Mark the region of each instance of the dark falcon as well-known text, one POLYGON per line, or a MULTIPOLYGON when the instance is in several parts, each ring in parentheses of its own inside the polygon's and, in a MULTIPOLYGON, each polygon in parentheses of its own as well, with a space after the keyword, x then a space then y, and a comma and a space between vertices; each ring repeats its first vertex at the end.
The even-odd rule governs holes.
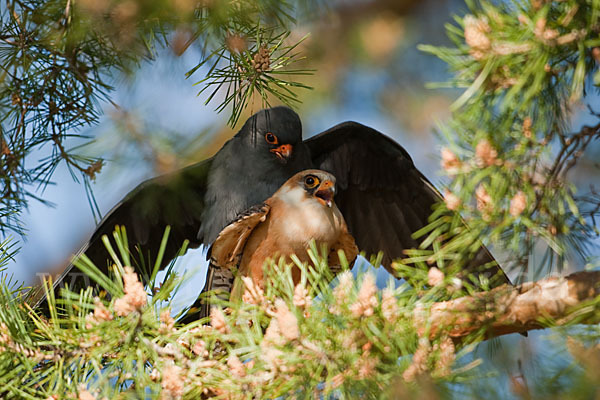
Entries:
MULTIPOLYGON (((144 254, 146 267, 136 266, 143 279, 148 277, 167 225, 171 225, 171 233, 165 250, 163 267, 176 256, 184 240, 189 240, 191 247, 212 244, 223 228, 243 211, 266 200, 287 180, 299 171, 312 168, 327 171, 335 176, 337 189, 335 200, 359 249, 369 254, 384 253, 382 264, 391 272, 391 260, 404 256, 403 249, 419 247, 419 242, 411 234, 426 225, 433 206, 440 198, 428 180, 417 170, 405 149, 393 140, 373 129, 355 122, 344 122, 302 142, 301 119, 288 107, 276 107, 259 111, 248 119, 238 133, 211 158, 168 175, 148 180, 138 186, 107 214, 82 250, 104 273, 108 272, 108 255, 100 237, 111 234, 117 224, 126 226, 132 255, 144 254)), ((75 279, 77 271, 71 264, 55 282, 55 287, 63 282, 76 289, 84 285, 83 278, 75 279)), ((478 266, 494 261, 483 246, 473 265, 478 266)), ((498 266, 487 268, 486 274, 495 274, 505 282, 509 281, 498 266)), ((207 287, 214 286, 214 270, 208 269, 207 287)))

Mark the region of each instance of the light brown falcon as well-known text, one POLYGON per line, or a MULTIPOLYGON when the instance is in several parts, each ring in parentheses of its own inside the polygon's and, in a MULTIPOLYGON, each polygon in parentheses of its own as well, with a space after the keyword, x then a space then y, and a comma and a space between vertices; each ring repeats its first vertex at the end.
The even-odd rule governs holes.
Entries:
MULTIPOLYGON (((335 274, 341 268, 337 250, 343 250, 348 261, 352 264, 358 254, 358 249, 342 215, 334 201, 335 189, 335 178, 332 174, 319 170, 306 170, 296 174, 282 185, 274 194, 262 204, 249 209, 221 231, 210 250, 210 261, 217 271, 230 278, 221 279, 217 276, 210 277, 217 283, 231 282, 232 271, 236 271, 237 278, 230 289, 232 299, 241 299, 244 289, 243 283, 240 278, 244 276, 251 277, 254 283, 260 287, 264 287, 263 274, 263 267, 269 258, 277 261, 284 256, 287 262, 291 262, 290 256, 294 254, 303 262, 309 262, 310 258, 307 251, 313 238, 319 248, 326 246, 329 252, 328 260, 330 267, 335 274)), ((292 274, 295 285, 300 279, 300 270, 294 267, 292 274)), ((211 285, 214 289, 227 290, 226 284, 211 285)), ((202 307, 206 310, 202 314, 208 313, 207 307, 202 307)))

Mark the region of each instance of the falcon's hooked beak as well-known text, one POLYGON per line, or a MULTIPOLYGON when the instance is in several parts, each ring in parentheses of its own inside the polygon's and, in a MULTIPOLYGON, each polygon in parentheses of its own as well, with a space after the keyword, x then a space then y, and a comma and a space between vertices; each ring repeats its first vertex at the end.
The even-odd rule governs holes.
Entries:
POLYGON ((291 155, 292 153, 293 146, 290 144, 283 144, 276 148, 270 150, 270 152, 274 153, 282 163, 286 163, 291 155))
POLYGON ((326 180, 321 183, 318 190, 315 192, 315 196, 320 203, 327 207, 331 208, 333 204, 333 200, 335 193, 335 187, 334 183, 330 180, 326 180))

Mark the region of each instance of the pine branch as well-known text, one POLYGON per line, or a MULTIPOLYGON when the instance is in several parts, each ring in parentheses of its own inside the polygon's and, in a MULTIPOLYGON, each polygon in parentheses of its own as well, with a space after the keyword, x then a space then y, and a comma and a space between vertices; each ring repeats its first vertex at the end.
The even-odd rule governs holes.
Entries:
MULTIPOLYGON (((215 306, 209 320, 179 326, 172 317, 169 304, 180 280, 168 275, 159 289, 145 288, 127 263, 126 253, 114 254, 113 279, 106 277, 89 263, 77 262, 82 271, 96 280, 104 290, 94 299, 90 289, 76 293, 65 290, 56 300, 49 296, 50 321, 41 317, 23 303, 22 297, 0 285, 0 348, 0 394, 7 398, 60 398, 62 394, 113 398, 136 395, 146 398, 197 398, 201 396, 231 398, 272 398, 293 395, 299 398, 338 396, 352 398, 361 395, 381 398, 382 392, 392 398, 399 397, 385 391, 399 383, 409 385, 418 392, 421 378, 429 379, 436 385, 451 384, 463 391, 479 363, 471 359, 466 364, 460 360, 466 354, 472 354, 473 342, 507 333, 512 323, 519 330, 597 322, 600 318, 598 311, 600 271, 575 274, 565 278, 554 278, 513 288, 505 287, 482 293, 467 292, 464 285, 456 285, 456 277, 425 269, 414 269, 414 285, 389 286, 379 294, 373 273, 361 274, 356 278, 346 269, 331 286, 332 275, 327 263, 327 252, 319 252, 313 242, 309 254, 312 262, 307 265, 297 259, 289 266, 283 259, 265 266, 265 288, 256 286, 250 278, 245 282, 244 302, 226 302, 213 298, 215 306), (300 283, 293 285, 292 270, 301 271, 300 283), (464 296, 446 302, 451 296, 464 296), (424 308, 434 311, 429 317, 424 308)), ((570 343, 579 355, 586 353, 585 341, 571 334, 570 343)), ((585 366, 589 359, 574 354, 580 363, 585 366)), ((122 235, 116 235, 117 242, 127 241, 122 235)))
POLYGON ((578 133, 569 134, 570 108, 582 101, 590 103, 591 81, 598 85, 600 51, 598 47, 598 5, 571 0, 560 2, 493 2, 484 1, 468 2, 470 13, 456 18, 457 25, 447 25, 448 36, 455 44, 450 47, 421 46, 421 50, 437 55, 456 73, 446 86, 464 89, 451 108, 454 112, 451 120, 439 129, 449 144, 442 150, 442 168, 450 180, 446 192, 446 204, 441 206, 432 221, 449 209, 461 214, 470 229, 456 229, 456 220, 421 230, 430 242, 451 237, 445 253, 467 247, 471 238, 482 238, 485 244, 511 251, 511 259, 505 267, 518 269, 522 276, 544 276, 545 271, 560 270, 574 259, 587 263, 598 231, 596 220, 598 209, 576 193, 578 189, 569 174, 584 155, 600 138, 597 126, 585 127, 578 133))
POLYGON ((600 322, 600 306, 598 302, 600 294, 600 271, 586 271, 574 273, 566 277, 552 277, 516 286, 504 285, 491 290, 447 301, 432 304, 428 312, 416 309, 415 324, 420 335, 428 335, 431 340, 441 332, 455 339, 462 339, 472 333, 485 328, 485 332, 482 339, 487 339, 513 333, 572 324, 596 324, 600 322))

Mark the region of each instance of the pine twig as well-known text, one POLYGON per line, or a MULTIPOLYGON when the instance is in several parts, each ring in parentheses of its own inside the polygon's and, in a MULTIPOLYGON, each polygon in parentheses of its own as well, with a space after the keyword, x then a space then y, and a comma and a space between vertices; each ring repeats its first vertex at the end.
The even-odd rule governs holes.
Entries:
POLYGON ((528 282, 515 287, 504 285, 489 291, 433 304, 428 312, 418 309, 415 314, 415 322, 420 336, 427 335, 431 338, 435 338, 442 331, 453 339, 460 339, 487 326, 484 339, 519 332, 561 326, 568 323, 595 324, 600 322, 598 306, 593 303, 600 295, 600 271, 583 271, 574 273, 566 277, 549 277, 536 282, 528 282))

